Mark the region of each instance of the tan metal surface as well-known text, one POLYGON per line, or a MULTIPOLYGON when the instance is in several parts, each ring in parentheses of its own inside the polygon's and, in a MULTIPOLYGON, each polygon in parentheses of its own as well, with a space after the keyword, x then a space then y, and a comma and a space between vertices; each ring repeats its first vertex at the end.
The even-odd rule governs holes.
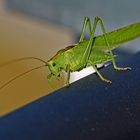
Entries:
MULTIPOLYGON (((9 60, 22 57, 29 56, 33 56, 41 58, 47 60, 56 53, 59 49, 64 48, 69 45, 73 42, 72 32, 67 29, 41 21, 34 18, 28 17, 15 13, 11 13, 4 8, 4 1, 2 0, 0 2, 0 64, 9 60)), ((48 94, 54 90, 63 87, 63 81, 54 81, 55 89, 52 89, 48 84, 47 80, 47 76, 49 72, 48 68, 45 67, 33 72, 21 78, 16 80, 4 88, 0 90, 0 116, 1 116, 18 108, 39 98, 48 94)), ((4 84, 4 83, 18 74, 39 65, 43 63, 41 63, 34 60, 25 60, 5 67, 0 69, 0 85, 4 84)))

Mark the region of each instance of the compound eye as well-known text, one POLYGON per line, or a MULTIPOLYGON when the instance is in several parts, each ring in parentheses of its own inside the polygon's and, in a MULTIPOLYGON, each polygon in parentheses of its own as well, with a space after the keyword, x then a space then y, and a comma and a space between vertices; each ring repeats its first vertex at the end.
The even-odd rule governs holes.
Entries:
POLYGON ((53 62, 52 66, 56 66, 56 63, 53 62))

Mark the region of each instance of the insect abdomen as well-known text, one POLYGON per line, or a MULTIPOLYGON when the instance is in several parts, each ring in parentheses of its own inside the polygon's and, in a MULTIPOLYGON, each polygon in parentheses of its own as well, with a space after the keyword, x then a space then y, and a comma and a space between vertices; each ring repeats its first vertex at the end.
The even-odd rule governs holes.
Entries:
MULTIPOLYGON (((110 45, 112 49, 115 48, 119 45, 132 40, 140 36, 140 23, 134 23, 136 24, 132 24, 127 26, 114 31, 110 32, 107 33, 107 38, 110 45)), ((95 41, 94 42, 95 47, 103 46, 99 49, 103 50, 107 50, 107 48, 104 38, 103 34, 102 36, 99 36, 95 37, 95 41)))

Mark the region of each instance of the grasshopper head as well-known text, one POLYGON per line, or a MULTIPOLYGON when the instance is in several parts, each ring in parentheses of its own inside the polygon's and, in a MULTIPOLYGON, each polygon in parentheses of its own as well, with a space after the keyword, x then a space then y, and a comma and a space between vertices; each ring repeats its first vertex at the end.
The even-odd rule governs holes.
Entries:
POLYGON ((48 67, 52 75, 56 76, 57 78, 60 74, 60 69, 58 65, 55 61, 52 60, 48 62, 48 67))

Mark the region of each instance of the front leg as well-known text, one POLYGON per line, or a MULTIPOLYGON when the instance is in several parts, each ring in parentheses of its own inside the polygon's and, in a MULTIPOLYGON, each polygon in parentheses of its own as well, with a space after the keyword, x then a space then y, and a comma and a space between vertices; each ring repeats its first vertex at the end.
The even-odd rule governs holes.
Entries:
POLYGON ((48 83, 50 86, 51 87, 54 89, 52 82, 51 82, 53 75, 51 72, 47 77, 48 83))
POLYGON ((88 63, 89 61, 89 63, 94 69, 101 80, 108 83, 112 83, 112 81, 105 78, 98 70, 93 62, 89 60, 88 63))
POLYGON ((66 68, 67 75, 66 80, 66 86, 69 87, 70 74, 70 64, 68 64, 66 68))

